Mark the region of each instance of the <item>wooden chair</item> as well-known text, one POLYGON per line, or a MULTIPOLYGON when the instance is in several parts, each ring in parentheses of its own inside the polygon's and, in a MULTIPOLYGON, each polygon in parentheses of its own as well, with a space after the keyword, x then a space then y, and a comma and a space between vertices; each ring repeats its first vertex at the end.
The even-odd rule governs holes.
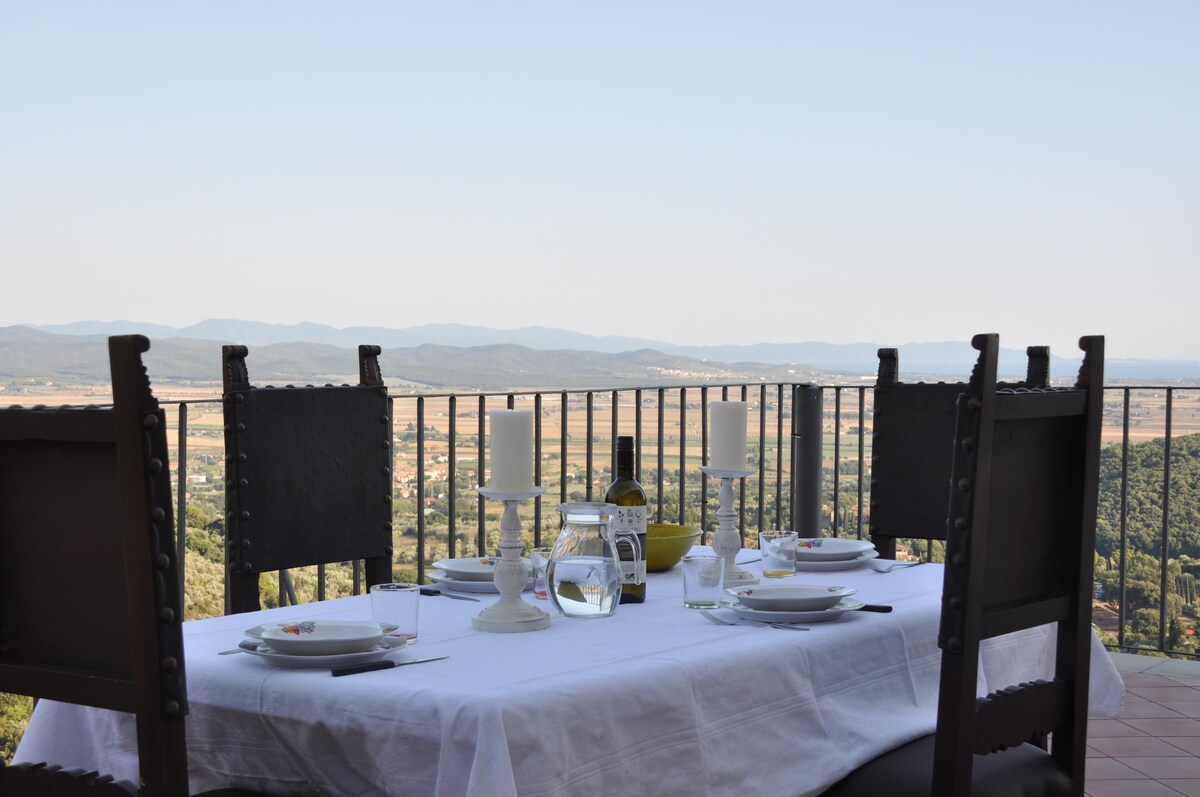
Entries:
POLYGON ((865 764, 827 792, 827 797, 964 797, 1054 797, 1083 794, 1091 631, 1091 602, 1103 391, 1103 337, 1084 337, 1079 344, 1085 355, 1076 385, 1068 389, 1005 388, 996 384, 997 336, 978 335, 972 341, 981 354, 965 393, 958 401, 952 479, 949 493, 949 528, 939 641, 942 657, 936 732, 897 748, 865 764), (977 699, 978 654, 982 640, 1047 623, 1058 623, 1054 679, 1018 684, 977 699), (1049 753, 1028 740, 1043 740, 1052 737, 1049 753))
POLYGON ((223 346, 227 516, 227 580, 231 613, 259 610, 260 574, 281 570, 281 593, 286 587, 287 568, 319 565, 318 599, 324 599, 324 564, 334 562, 355 562, 355 591, 360 587, 357 560, 365 560, 366 586, 392 581, 392 459, 390 406, 377 361, 379 346, 359 346, 359 385, 257 388, 249 383, 246 365, 247 347, 223 346))
MULTIPOLYGON (((114 401, 112 407, 9 408, 0 411, 0 691, 133 713, 136 719, 141 787, 92 772, 69 770, 43 762, 0 768, 0 794, 45 797, 61 795, 179 797, 188 794, 185 718, 188 707, 182 636, 182 597, 173 526, 165 417, 153 395, 140 359, 150 342, 141 335, 109 338, 114 401)), ((251 795, 244 790, 226 789, 207 795, 251 795)))
MULTIPOLYGON (((966 388, 966 383, 904 383, 899 380, 899 354, 895 347, 878 350, 879 366, 873 401, 870 514, 869 527, 872 542, 883 558, 895 559, 897 538, 945 541, 946 535, 944 499, 951 469, 957 398, 966 388)), ((1049 348, 1044 346, 1027 347, 1028 364, 1025 380, 1008 387, 1047 387, 1049 378, 1049 348)))

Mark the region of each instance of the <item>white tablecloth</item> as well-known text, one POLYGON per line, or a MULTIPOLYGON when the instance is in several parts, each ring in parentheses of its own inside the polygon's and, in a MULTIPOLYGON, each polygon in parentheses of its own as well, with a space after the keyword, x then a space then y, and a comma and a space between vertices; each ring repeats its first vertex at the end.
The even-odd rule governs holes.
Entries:
MULTIPOLYGON (((190 707, 187 727, 193 790, 234 784, 280 794, 505 797, 641 794, 665 797, 814 795, 863 762, 935 727, 940 652, 936 645, 942 567, 927 565, 883 574, 868 570, 798 574, 794 582, 855 586, 861 600, 894 605, 893 613, 853 613, 804 633, 748 626, 720 627, 682 606, 679 570, 649 577, 647 603, 623 606, 608 620, 571 620, 555 615, 548 631, 493 635, 472 630, 469 618, 486 604, 422 596, 419 641, 397 658, 450 654, 447 660, 334 679, 326 670, 277 669, 248 654, 217 656, 243 639, 241 631, 262 621, 324 617, 370 619, 369 598, 358 597, 184 624, 190 707)), ((136 747, 131 716, 41 700, 17 753, 16 761, 50 761, 136 779, 136 747)), ((982 656, 979 694, 1050 673, 1054 637, 1047 627, 988 641, 982 656)), ((1119 714, 1125 693, 1112 661, 1096 640, 1092 658, 1092 714, 1119 714)), ((525 597, 554 614, 550 603, 525 597)))

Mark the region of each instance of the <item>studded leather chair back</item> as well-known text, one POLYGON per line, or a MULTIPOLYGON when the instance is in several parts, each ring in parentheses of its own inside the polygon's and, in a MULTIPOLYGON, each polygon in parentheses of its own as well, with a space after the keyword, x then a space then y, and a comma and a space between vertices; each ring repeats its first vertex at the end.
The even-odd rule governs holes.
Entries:
POLYGON ((111 776, 64 770, 51 761, 0 768, 0 793, 8 797, 78 795, 129 797, 131 788, 144 797, 179 797, 189 794, 184 721, 188 706, 182 638, 182 598, 173 524, 165 416, 152 393, 140 356, 151 347, 147 338, 136 335, 109 338, 113 406, 7 408, 0 411, 0 691, 135 714, 141 785, 113 783, 111 776))
MULTIPOLYGON (((945 505, 953 451, 952 443, 955 430, 957 397, 967 388, 962 382, 906 383, 899 381, 899 356, 896 348, 878 350, 879 367, 873 402, 869 529, 872 541, 882 557, 892 559, 896 556, 897 539, 946 540, 945 505)), ((1028 362, 1026 379, 1010 387, 1046 387, 1049 377, 1049 348, 1042 345, 1027 348, 1028 362)))
MULTIPOLYGON (((256 387, 249 383, 246 366, 247 347, 227 346, 223 348, 228 566, 230 608, 233 613, 260 609, 260 574, 302 566, 365 560, 366 586, 391 581, 392 533, 392 460, 390 404, 377 362, 380 347, 360 345, 360 382, 356 385, 256 387)), ((323 579, 317 597, 324 598, 323 579)))

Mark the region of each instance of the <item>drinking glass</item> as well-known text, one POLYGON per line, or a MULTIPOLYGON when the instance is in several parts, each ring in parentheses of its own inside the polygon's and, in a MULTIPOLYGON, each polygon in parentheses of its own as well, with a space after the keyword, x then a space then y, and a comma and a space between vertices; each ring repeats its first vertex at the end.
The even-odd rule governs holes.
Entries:
POLYGON ((759 533, 759 545, 762 556, 762 571, 765 578, 781 578, 796 575, 796 557, 798 537, 797 532, 786 530, 778 531, 764 531, 759 533))
POLYGON ((370 591, 373 620, 383 625, 395 626, 395 630, 389 632, 388 636, 401 637, 413 643, 417 637, 419 606, 419 585, 408 583, 386 583, 371 586, 370 591))
POLYGON ((539 547, 531 549, 530 557, 534 575, 534 595, 536 599, 548 599, 547 574, 547 567, 552 549, 551 547, 539 547))
POLYGON ((718 606, 723 595, 723 579, 725 563, 723 558, 715 555, 698 555, 684 556, 681 560, 681 566, 684 582, 684 604, 687 608, 700 609, 710 609, 718 606))

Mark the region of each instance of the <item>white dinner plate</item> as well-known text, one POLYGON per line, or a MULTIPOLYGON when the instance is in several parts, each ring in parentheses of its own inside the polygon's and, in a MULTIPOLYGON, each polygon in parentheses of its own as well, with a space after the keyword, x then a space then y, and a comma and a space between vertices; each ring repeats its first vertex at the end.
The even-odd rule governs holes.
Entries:
MULTIPOLYGON (((450 578, 460 581, 471 581, 480 582, 493 580, 496 565, 502 560, 498 557, 487 556, 483 557, 448 559, 443 559, 433 563, 432 567, 444 571, 450 578)), ((527 559, 521 559, 526 567, 527 572, 532 572, 532 563, 527 559)))
POLYGON ((828 561, 853 560, 866 552, 874 549, 873 544, 868 540, 826 537, 818 538, 801 538, 796 541, 796 561, 828 561))
MULTIPOLYGON (((494 581, 470 581, 458 580, 439 572, 431 572, 428 577, 437 583, 441 584, 452 591, 499 594, 499 591, 495 585, 494 581)), ((534 584, 531 578, 525 585, 524 590, 530 590, 534 584)))
POLYGON ((298 655, 332 655, 365 652, 371 650, 378 644, 384 632, 379 624, 323 619, 310 619, 278 624, 263 628, 262 641, 279 653, 298 655))
MULTIPOLYGON (((338 622, 345 625, 356 625, 372 629, 378 628, 385 634, 390 632, 396 630, 397 626, 388 624, 383 624, 367 620, 362 621, 352 620, 339 620, 338 622)), ((258 625, 247 629, 243 632, 246 636, 263 642, 263 632, 269 628, 275 628, 284 625, 284 623, 274 623, 270 624, 258 625)))
POLYGON ((838 604, 828 609, 819 611, 800 611, 794 612, 757 610, 746 607, 739 603, 733 602, 722 602, 722 607, 730 609, 743 618, 765 622, 801 623, 814 623, 831 621, 838 619, 847 612, 858 610, 866 604, 862 601, 852 598, 843 598, 838 604))
POLYGON ((370 650, 361 652, 330 655, 297 655, 281 653, 271 648, 265 643, 260 645, 255 649, 246 649, 247 652, 274 666, 289 668, 333 668, 373 662, 382 658, 386 655, 402 648, 407 644, 407 640, 397 637, 386 637, 370 650))
POLYGON ((778 584, 755 584, 728 588, 723 591, 732 600, 752 609, 774 612, 786 611, 791 612, 801 612, 825 610, 836 605, 843 599, 857 593, 854 588, 840 586, 810 585, 787 583, 778 584))
POLYGON ((823 561, 805 561, 797 560, 795 569, 799 572, 824 572, 848 570, 863 566, 868 560, 877 558, 879 554, 877 550, 872 549, 853 559, 847 560, 823 561))

